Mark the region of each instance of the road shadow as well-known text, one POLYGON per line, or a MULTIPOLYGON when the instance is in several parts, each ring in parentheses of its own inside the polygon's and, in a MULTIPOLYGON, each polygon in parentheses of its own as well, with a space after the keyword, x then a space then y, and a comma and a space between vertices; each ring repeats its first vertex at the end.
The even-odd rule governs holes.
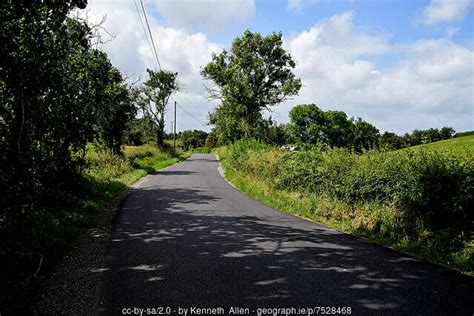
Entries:
POLYGON ((103 303, 99 307, 103 313, 119 312, 124 307, 155 307, 159 306, 182 307, 247 307, 253 309, 261 307, 311 307, 318 306, 351 307, 353 314, 470 314, 474 309, 472 295, 474 287, 472 279, 451 271, 344 234, 280 213, 275 220, 252 215, 232 204, 222 196, 210 194, 203 188, 167 188, 153 186, 132 191, 115 223, 105 265, 99 272, 104 273, 104 284, 101 291, 103 303))
POLYGON ((159 170, 154 173, 156 174, 168 176, 171 175, 190 175, 196 173, 192 171, 188 171, 170 170, 159 170))

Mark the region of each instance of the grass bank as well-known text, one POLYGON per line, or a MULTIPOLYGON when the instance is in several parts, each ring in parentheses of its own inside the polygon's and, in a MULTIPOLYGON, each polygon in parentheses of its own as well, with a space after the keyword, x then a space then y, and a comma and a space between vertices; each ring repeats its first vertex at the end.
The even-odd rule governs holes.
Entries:
POLYGON ((293 153, 255 142, 245 141, 217 150, 227 179, 247 194, 271 206, 290 213, 308 218, 334 228, 401 250, 459 269, 472 274, 474 266, 474 243, 472 237, 472 211, 474 188, 474 163, 471 156, 467 157, 425 150, 392 152, 372 152, 356 155, 344 150, 315 148, 310 150, 293 153))
POLYGON ((465 156, 474 155, 474 135, 467 136, 463 136, 431 143, 423 145, 413 146, 408 149, 413 149, 417 150, 424 149, 435 150, 440 152, 444 152, 454 154, 460 156, 465 156))
POLYGON ((87 167, 84 171, 85 189, 82 197, 79 197, 77 207, 65 211, 63 220, 59 226, 63 232, 59 232, 60 238, 69 241, 67 230, 71 230, 73 237, 81 229, 93 222, 101 213, 104 208, 109 203, 130 185, 137 181, 142 177, 157 170, 162 169, 189 157, 189 154, 179 151, 175 153, 169 150, 160 149, 151 144, 147 144, 139 146, 123 146, 124 157, 120 157, 105 151, 98 151, 92 146, 89 147, 85 157, 87 163, 87 167))
POLYGON ((57 264, 70 249, 81 232, 94 225, 109 205, 130 185, 145 175, 166 167, 186 158, 190 155, 180 151, 176 152, 166 149, 160 149, 153 145, 148 144, 140 146, 123 146, 124 156, 120 157, 99 149, 92 145, 88 146, 84 159, 86 163, 81 177, 77 177, 77 188, 72 192, 64 192, 57 196, 57 200, 53 201, 50 207, 41 209, 32 209, 31 214, 25 223, 18 223, 12 233, 10 241, 3 241, 12 248, 25 250, 18 252, 9 252, 2 250, 2 260, 5 264, 5 268, 1 271, 4 277, 5 283, 0 294, 0 313, 11 314, 23 314, 28 313, 41 292, 41 287, 44 279, 49 277, 54 271, 57 264))

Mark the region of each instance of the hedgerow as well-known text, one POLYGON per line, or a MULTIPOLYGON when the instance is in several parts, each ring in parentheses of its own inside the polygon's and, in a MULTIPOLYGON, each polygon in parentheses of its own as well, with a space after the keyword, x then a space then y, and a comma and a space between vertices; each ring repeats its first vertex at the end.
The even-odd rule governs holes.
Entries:
POLYGON ((445 256, 449 253, 463 252, 472 266, 473 254, 464 250, 472 241, 474 198, 474 160, 472 155, 457 156, 452 154, 427 149, 419 150, 382 151, 374 150, 359 154, 343 149, 317 146, 302 150, 291 152, 254 141, 242 140, 227 147, 227 159, 234 170, 241 173, 254 176, 262 180, 274 189, 300 193, 311 200, 310 212, 328 219, 347 221, 350 230, 375 234, 393 239, 397 242, 404 241, 424 242, 426 247, 433 247, 430 251, 445 256))

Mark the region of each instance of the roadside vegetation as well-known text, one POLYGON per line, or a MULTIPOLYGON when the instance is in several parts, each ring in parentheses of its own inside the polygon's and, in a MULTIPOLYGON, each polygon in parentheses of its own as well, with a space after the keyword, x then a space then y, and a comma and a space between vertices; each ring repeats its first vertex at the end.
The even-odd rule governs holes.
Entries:
POLYGON ((2 265, 0 276, 3 282, 0 292, 0 314, 27 314, 38 296, 42 280, 53 272, 56 264, 70 248, 81 230, 92 226, 103 211, 126 187, 144 175, 174 163, 188 156, 179 149, 175 151, 164 141, 164 112, 171 94, 179 90, 178 73, 162 70, 148 70, 148 78, 142 83, 133 83, 113 66, 107 54, 101 50, 102 39, 98 36, 100 25, 91 25, 79 12, 87 6, 87 1, 77 0, 59 1, 7 1, 0 4, 1 49, 0 68, 0 258, 2 265))
POLYGON ((28 252, 4 257, 4 270, 6 283, 4 288, 9 291, 2 293, 1 305, 13 313, 26 312, 41 293, 42 280, 54 272, 56 265, 71 248, 79 234, 96 222, 113 200, 120 196, 127 187, 145 175, 166 167, 186 158, 190 155, 181 151, 174 152, 169 149, 159 148, 154 144, 146 144, 138 146, 123 146, 123 156, 118 156, 103 146, 88 144, 84 160, 83 176, 77 179, 78 183, 76 189, 64 192, 65 196, 58 197, 58 204, 53 214, 50 208, 35 209, 42 216, 29 217, 29 222, 16 225, 9 236, 16 239, 4 239, 3 242, 14 242, 20 247, 24 247, 28 252), (68 200, 67 206, 61 199, 68 200))
POLYGON ((474 202, 474 162, 470 132, 458 133, 451 127, 419 129, 401 136, 388 132, 382 134, 375 126, 361 118, 348 117, 342 110, 323 110, 313 103, 295 105, 289 112, 290 123, 279 124, 262 116, 264 111, 298 93, 302 83, 292 73, 295 63, 282 47, 281 34, 274 33, 266 37, 247 31, 243 36, 235 39, 230 50, 213 56, 202 72, 203 77, 213 81, 215 89, 209 89, 209 97, 221 100, 221 104, 210 115, 210 123, 214 125, 206 141, 209 147, 220 147, 218 153, 226 172, 226 177, 244 192, 274 207, 303 216, 342 230, 469 272, 474 268, 473 216, 474 202))
POLYGON ((316 146, 293 152, 287 151, 253 140, 241 140, 218 151, 222 163, 225 168, 227 178, 244 192, 279 209, 309 218, 347 232, 366 237, 372 240, 472 273, 474 268, 474 242, 472 238, 472 227, 474 203, 474 161, 472 153, 456 155, 450 152, 440 152, 427 147, 416 150, 393 151, 373 150, 358 154, 345 149, 316 146))
POLYGON ((80 232, 94 224, 104 209, 129 185, 144 175, 177 162, 193 153, 209 153, 211 148, 228 147, 219 151, 228 178, 245 192, 278 208, 309 217, 332 226, 469 271, 473 270, 472 216, 474 189, 472 132, 457 133, 451 128, 415 130, 402 136, 387 132, 383 134, 374 126, 360 118, 349 117, 342 111, 321 109, 314 104, 296 104, 289 113, 290 122, 283 125, 263 116, 264 112, 298 94, 303 82, 292 73, 297 64, 283 47, 282 34, 275 32, 266 36, 248 30, 234 40, 230 49, 214 55, 201 72, 204 79, 213 82, 208 88, 209 98, 221 101, 209 115, 209 124, 214 126, 209 133, 197 130, 183 131, 175 135, 165 134, 165 113, 172 94, 182 89, 177 72, 147 69, 147 77, 143 83, 132 83, 113 66, 106 53, 100 50, 101 38, 97 36, 100 25, 92 25, 71 11, 85 8, 87 2, 80 0, 58 1, 5 1, 0 4, 0 20, 2 49, 0 63, 0 257, 3 266, 0 275, 4 281, 0 295, 0 313, 26 314, 39 293, 41 281, 53 272, 56 264, 69 249, 80 232), (425 148, 426 144, 449 138, 432 145, 437 151, 425 148))

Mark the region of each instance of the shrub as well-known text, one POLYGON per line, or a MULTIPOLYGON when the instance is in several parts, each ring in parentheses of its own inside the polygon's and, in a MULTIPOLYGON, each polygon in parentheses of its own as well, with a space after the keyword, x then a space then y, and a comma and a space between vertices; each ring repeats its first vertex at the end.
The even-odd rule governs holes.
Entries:
MULTIPOLYGON (((250 140, 246 139, 242 139, 227 147, 227 157, 233 166, 239 166, 241 156, 246 154, 249 150, 262 151, 269 150, 271 146, 253 139, 250 140)), ((242 163, 246 162, 242 159, 242 163)))
POLYGON ((287 152, 254 140, 241 140, 227 148, 227 157, 231 166, 237 171, 252 175, 267 182, 272 188, 298 193, 317 198, 312 198, 311 212, 332 220, 351 219, 352 230, 374 232, 400 240, 404 239, 422 241, 428 238, 438 248, 455 248, 471 239, 474 203, 474 161, 471 156, 459 156, 428 150, 409 151, 405 150, 392 152, 373 150, 360 155, 344 149, 313 147, 295 152, 287 152), (441 243, 441 235, 449 239, 445 243, 441 243))
POLYGON ((132 167, 127 162, 124 158, 114 154, 107 150, 103 150, 98 152, 87 153, 86 157, 87 167, 85 170, 86 175, 92 177, 96 180, 106 180, 116 178, 123 174, 132 170, 132 167))

